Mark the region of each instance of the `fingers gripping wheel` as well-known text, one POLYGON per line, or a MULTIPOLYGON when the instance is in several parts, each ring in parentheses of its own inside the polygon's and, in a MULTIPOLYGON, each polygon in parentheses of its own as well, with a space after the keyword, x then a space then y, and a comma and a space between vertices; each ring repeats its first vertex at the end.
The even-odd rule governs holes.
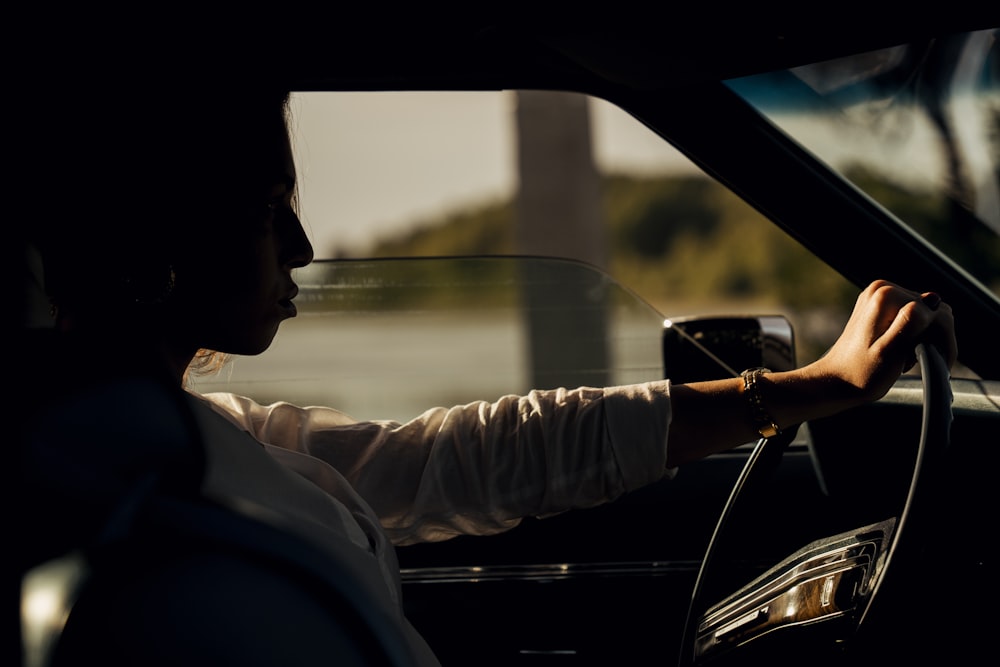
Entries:
POLYGON ((915 350, 922 380, 922 417, 909 483, 901 485, 894 516, 810 543, 747 583, 732 580, 732 572, 739 572, 746 555, 746 543, 734 538, 738 526, 753 515, 746 510, 755 491, 765 484, 785 443, 762 439, 749 458, 723 510, 703 560, 686 621, 679 662, 680 667, 729 662, 744 664, 751 659, 765 659, 770 664, 800 664, 807 655, 810 664, 838 664, 847 658, 852 664, 883 661, 887 655, 898 655, 898 649, 886 646, 884 629, 902 606, 914 606, 914 583, 920 575, 924 548, 935 534, 937 498, 943 487, 943 461, 949 441, 952 396, 948 366, 937 349, 921 344, 915 350))

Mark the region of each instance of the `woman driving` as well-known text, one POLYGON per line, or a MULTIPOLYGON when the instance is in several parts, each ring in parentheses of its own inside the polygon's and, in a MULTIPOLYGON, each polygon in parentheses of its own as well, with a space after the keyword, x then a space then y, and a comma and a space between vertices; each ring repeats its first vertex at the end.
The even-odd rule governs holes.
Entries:
POLYGON ((458 406, 433 408, 407 422, 357 421, 331 407, 302 407, 284 403, 260 405, 245 397, 224 393, 201 395, 186 388, 186 378, 223 354, 265 354, 282 321, 296 316, 293 270, 312 261, 313 250, 295 211, 296 178, 287 125, 288 90, 280 86, 223 86, 214 81, 130 91, 124 118, 84 109, 64 122, 54 212, 33 231, 32 240, 41 257, 57 335, 67 353, 66 396, 78 396, 132 377, 150 377, 176 388, 195 422, 204 456, 198 489, 205 497, 300 536, 356 572, 379 612, 400 627, 417 664, 436 665, 434 656, 403 616, 395 545, 504 531, 528 516, 544 516, 603 503, 671 475, 686 464, 811 420, 879 399, 914 362, 914 345, 929 339, 939 346, 950 366, 957 359, 952 311, 937 295, 877 280, 862 290, 846 327, 826 355, 796 370, 685 384, 663 381, 624 386, 545 389, 458 406))

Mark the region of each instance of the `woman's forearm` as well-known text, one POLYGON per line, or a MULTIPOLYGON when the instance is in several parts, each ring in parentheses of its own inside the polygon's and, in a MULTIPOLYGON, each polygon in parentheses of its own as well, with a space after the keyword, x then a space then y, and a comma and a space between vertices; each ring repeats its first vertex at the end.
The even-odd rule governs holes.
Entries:
MULTIPOLYGON (((675 385, 670 389, 674 416, 668 434, 667 467, 682 465, 760 438, 759 426, 742 378, 727 379, 675 385)), ((812 419, 830 415, 862 402, 852 398, 840 383, 817 374, 811 365, 794 371, 761 374, 756 380, 762 409, 773 424, 783 430, 812 419)))

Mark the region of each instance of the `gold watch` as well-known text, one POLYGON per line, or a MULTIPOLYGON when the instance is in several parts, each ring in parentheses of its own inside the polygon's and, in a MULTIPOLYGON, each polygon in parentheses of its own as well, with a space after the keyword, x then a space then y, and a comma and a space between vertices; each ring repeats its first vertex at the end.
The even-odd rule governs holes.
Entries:
POLYGON ((754 426, 762 438, 772 438, 781 433, 780 429, 767 412, 764 406, 758 381, 760 375, 771 371, 766 368, 758 367, 745 370, 741 373, 744 383, 744 393, 748 402, 754 426))

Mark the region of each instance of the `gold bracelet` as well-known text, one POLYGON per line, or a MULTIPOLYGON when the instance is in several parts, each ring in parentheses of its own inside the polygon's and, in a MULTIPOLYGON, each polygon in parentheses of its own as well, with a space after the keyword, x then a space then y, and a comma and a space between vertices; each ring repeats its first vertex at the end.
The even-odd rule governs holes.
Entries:
POLYGON ((780 429, 764 408, 758 378, 764 373, 771 371, 766 368, 759 367, 746 370, 741 373, 744 383, 744 393, 748 401, 754 426, 762 438, 772 438, 780 434, 780 429))

